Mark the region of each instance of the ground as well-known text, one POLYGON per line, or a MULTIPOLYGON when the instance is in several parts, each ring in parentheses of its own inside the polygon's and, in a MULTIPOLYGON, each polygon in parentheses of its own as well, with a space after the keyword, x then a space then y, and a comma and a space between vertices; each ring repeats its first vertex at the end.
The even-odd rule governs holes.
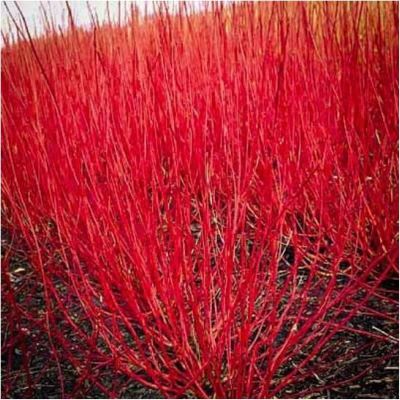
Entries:
MULTIPOLYGON (((57 365, 51 356, 53 347, 44 333, 23 315, 25 305, 28 301, 30 314, 36 312, 39 317, 44 313, 43 291, 39 280, 35 278, 35 273, 24 255, 24 249, 12 246, 9 231, 2 229, 2 260, 6 253, 10 262, 5 264, 2 274, 2 389, 3 398, 59 398, 61 394, 57 365), (9 297, 10 292, 7 288, 7 283, 15 289, 15 298, 9 297), (14 306, 19 310, 18 319, 15 313, 14 306), (30 380, 34 390, 28 389, 30 380)), ((314 393, 310 398, 390 398, 397 399, 399 395, 399 370, 398 345, 394 341, 370 347, 366 341, 366 350, 358 354, 355 359, 337 365, 332 374, 324 377, 318 376, 287 388, 278 397, 290 397, 297 393, 305 391, 324 380, 330 382, 343 381, 367 368, 371 369, 366 375, 342 387, 314 393), (390 354, 384 363, 374 363, 383 354, 390 354)), ((95 369, 97 378, 102 385, 120 398, 163 398, 158 391, 147 388, 123 375, 115 373, 109 365, 101 366, 88 361, 84 364, 92 373, 95 369)), ((60 369, 64 378, 64 386, 65 394, 72 393, 73 397, 102 398, 109 396, 98 388, 82 374, 78 375, 77 371, 69 361, 62 359, 60 363, 60 369)), ((398 338, 398 326, 394 323, 385 325, 381 320, 376 320, 370 316, 359 316, 351 322, 359 328, 375 327, 398 338)), ((360 336, 350 333, 342 333, 336 335, 330 343, 337 352, 349 352, 356 342, 360 340, 360 336)), ((383 285, 393 296, 398 297, 398 280, 393 278, 385 281, 383 285)), ((60 294, 63 288, 60 281, 60 294)), ((64 331, 72 336, 75 333, 64 331)), ((71 338, 71 344, 76 339, 71 338)))

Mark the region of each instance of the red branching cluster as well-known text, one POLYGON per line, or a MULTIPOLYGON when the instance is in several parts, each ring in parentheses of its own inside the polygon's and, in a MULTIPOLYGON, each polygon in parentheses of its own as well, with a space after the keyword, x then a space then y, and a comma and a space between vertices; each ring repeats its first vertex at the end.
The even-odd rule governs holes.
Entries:
POLYGON ((69 30, 60 31, 49 22, 46 35, 33 39, 22 17, 13 15, 19 41, 4 35, 2 58, 2 224, 12 239, 3 256, 3 318, 8 318, 3 333, 3 390, 6 395, 20 381, 12 373, 15 357, 20 356, 26 393, 30 394, 54 364, 62 396, 76 395, 86 382, 113 397, 118 397, 126 382, 101 380, 105 368, 159 390, 164 396, 241 397, 302 396, 348 383, 389 356, 383 352, 351 373, 334 374, 364 349, 396 340, 375 321, 397 322, 397 298, 383 283, 398 275, 398 3, 327 3, 285 3, 207 4, 201 12, 191 13, 186 3, 172 14, 162 4, 154 15, 143 16, 133 7, 127 24, 100 23, 95 16, 90 31, 76 26, 71 13, 69 30), (36 341, 44 337, 49 341, 48 357, 38 371, 32 369, 36 341), (75 371, 75 384, 67 384, 65 363, 75 371), (15 248, 26 257, 16 268, 15 248), (374 322, 356 325, 364 317, 374 322))

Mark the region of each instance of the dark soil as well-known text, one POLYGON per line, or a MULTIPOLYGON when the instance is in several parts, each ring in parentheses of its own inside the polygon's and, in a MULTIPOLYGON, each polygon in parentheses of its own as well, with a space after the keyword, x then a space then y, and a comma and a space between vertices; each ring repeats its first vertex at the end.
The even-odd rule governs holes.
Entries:
MULTIPOLYGON (((82 366, 79 372, 68 359, 59 359, 59 368, 53 352, 63 353, 56 343, 51 344, 40 323, 44 319, 45 305, 42 285, 26 258, 22 243, 13 243, 8 231, 1 229, 2 259, 7 252, 8 262, 2 265, 2 337, 2 398, 61 398, 62 393, 59 375, 63 376, 64 396, 78 398, 110 398, 110 393, 116 398, 163 398, 159 392, 145 387, 122 374, 117 374, 111 365, 100 365, 101 356, 107 353, 106 343, 98 342, 99 354, 91 354, 68 327, 63 328, 63 320, 57 321, 64 335, 69 335, 70 342, 76 345, 76 358, 82 360, 82 366), (85 377, 85 371, 91 371, 86 375, 95 377, 96 382, 85 377), (15 296, 12 297, 8 285, 12 286, 15 296), (29 314, 24 312, 26 304, 29 304, 29 314), (37 326, 34 319, 27 318, 36 314, 37 326)), ((357 353, 356 359, 337 363, 332 370, 287 387, 276 397, 289 398, 303 392, 305 398, 399 398, 399 364, 397 344, 379 342, 379 346, 366 346, 365 352, 357 353), (369 371, 358 379, 339 388, 326 390, 307 395, 307 392, 322 381, 332 383, 343 381, 368 370, 369 371), (375 362, 384 354, 388 355, 384 363, 375 362)), ((392 323, 388 324, 372 316, 359 315, 351 320, 352 326, 357 329, 373 328, 398 338, 398 326, 392 323)), ((360 335, 344 332, 334 336, 330 342, 335 354, 345 353, 360 344, 360 335)), ((382 288, 398 299, 398 280, 393 278, 383 282, 382 288)), ((77 323, 89 332, 91 327, 78 306, 70 315, 76 315, 77 323)), ((69 293, 61 278, 55 285, 61 298, 69 293)), ((378 307, 386 307, 384 302, 378 307)))

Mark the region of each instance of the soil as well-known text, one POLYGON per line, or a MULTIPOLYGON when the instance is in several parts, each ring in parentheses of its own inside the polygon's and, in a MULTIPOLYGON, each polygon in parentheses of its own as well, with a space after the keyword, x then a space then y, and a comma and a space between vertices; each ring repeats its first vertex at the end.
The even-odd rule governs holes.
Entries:
MULTIPOLYGON (((83 359, 83 370, 79 373, 72 363, 65 359, 59 360, 59 368, 53 355, 54 351, 61 351, 55 344, 51 344, 43 331, 30 320, 24 317, 24 308, 29 302, 29 316, 36 313, 38 320, 43 317, 45 306, 43 288, 26 258, 23 246, 12 244, 8 231, 1 229, 2 259, 7 251, 9 261, 2 269, 2 338, 2 398, 62 398, 59 371, 63 377, 64 395, 77 398, 108 398, 111 392, 116 398, 163 398, 159 392, 148 388, 122 374, 118 374, 108 365, 101 366, 100 362, 96 363, 96 356, 101 361, 101 354, 91 355, 92 361, 85 359, 85 348, 80 345, 79 338, 73 337, 74 333, 66 327, 63 333, 70 336, 71 343, 76 343, 76 354, 83 359), (85 367, 92 372, 96 370, 96 381, 109 392, 104 391, 93 382, 85 378, 85 367), (12 285, 16 296, 12 299, 6 284, 12 285)), ((323 376, 317 376, 286 388, 276 398, 288 398, 303 392, 305 398, 390 398, 395 399, 399 398, 399 368, 398 347, 397 343, 381 342, 375 346, 368 346, 366 341, 366 348, 364 352, 358 353, 355 359, 337 365, 323 376), (358 374, 364 370, 370 371, 358 379, 339 388, 330 389, 308 395, 308 391, 323 381, 328 382, 344 381, 350 377, 358 374), (375 362, 383 353, 388 355, 385 362, 380 364, 375 362)), ((352 319, 352 325, 361 330, 371 326, 398 338, 398 324, 387 324, 372 316, 360 315, 352 319)), ((360 336, 349 332, 343 332, 333 337, 329 344, 339 352, 349 352, 355 345, 359 345, 360 336)), ((394 278, 385 281, 382 287, 398 299, 398 280, 394 278)), ((61 296, 69 294, 61 279, 56 285, 61 296)), ((99 343, 98 347, 106 354, 108 348, 105 344, 99 343)), ((78 323, 90 330, 90 325, 82 319, 78 323)), ((75 312, 78 320, 80 313, 78 306, 75 312)), ((386 307, 385 302, 379 307, 386 307)))

